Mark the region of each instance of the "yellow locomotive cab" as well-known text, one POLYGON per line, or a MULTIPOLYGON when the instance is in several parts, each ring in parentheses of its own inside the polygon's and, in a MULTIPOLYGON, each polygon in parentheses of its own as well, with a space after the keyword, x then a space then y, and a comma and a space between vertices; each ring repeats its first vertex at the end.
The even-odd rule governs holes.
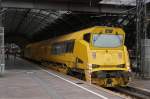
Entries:
POLYGON ((47 62, 47 64, 52 63, 62 65, 60 66, 55 66, 52 68, 58 68, 56 69, 60 71, 63 70, 66 74, 75 75, 76 75, 82 79, 84 79, 89 82, 92 83, 105 87, 122 86, 126 85, 129 81, 130 75, 130 65, 129 58, 126 46, 124 45, 125 39, 125 35, 124 31, 120 28, 95 26, 90 28, 79 31, 55 38, 28 45, 25 50, 25 57, 38 61, 45 62, 47 62), (38 51, 37 49, 38 46, 38 51))
MULTIPOLYGON (((123 30, 120 34, 118 31, 113 31, 113 29, 109 29, 109 33, 103 32, 97 33, 93 33, 85 34, 84 40, 88 43, 87 54, 88 59, 87 68, 85 71, 86 79, 87 80, 90 82, 103 86, 108 87, 106 86, 111 86, 126 85, 129 79, 129 73, 130 69, 129 66, 130 66, 128 54, 126 47, 124 45, 125 34, 123 32, 122 34, 123 30)), ((80 64, 81 66, 80 68, 84 67, 80 64)), ((107 31, 107 29, 103 31, 107 31)))
POLYGON ((120 70, 124 70, 126 69, 125 66, 125 62, 126 64, 125 59, 124 50, 123 39, 123 35, 106 34, 93 34, 99 37, 97 38, 92 38, 92 43, 90 48, 89 59, 89 64, 92 64, 92 71, 107 70, 113 70, 111 69, 118 70, 116 69, 120 70), (95 40, 96 39, 98 40, 95 40), (93 43, 94 42, 96 43, 93 43), (99 68, 96 68, 97 67, 99 68))

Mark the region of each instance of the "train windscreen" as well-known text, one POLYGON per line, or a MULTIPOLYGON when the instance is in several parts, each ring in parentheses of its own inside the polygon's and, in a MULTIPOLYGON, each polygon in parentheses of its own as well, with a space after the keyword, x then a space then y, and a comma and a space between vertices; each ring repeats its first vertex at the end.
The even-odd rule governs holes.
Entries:
POLYGON ((117 35, 113 34, 115 35, 110 34, 112 35, 108 34, 95 34, 93 35, 93 39, 92 43, 93 41, 93 46, 96 47, 104 47, 102 48, 109 47, 109 48, 120 47, 122 45, 123 41, 123 35, 117 35))

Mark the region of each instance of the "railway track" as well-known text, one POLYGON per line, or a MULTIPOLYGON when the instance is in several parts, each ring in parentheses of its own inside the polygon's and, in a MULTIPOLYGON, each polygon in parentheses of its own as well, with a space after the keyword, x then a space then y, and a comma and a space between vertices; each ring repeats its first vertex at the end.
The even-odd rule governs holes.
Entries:
POLYGON ((126 96, 131 97, 131 99, 150 99, 150 92, 149 92, 142 90, 129 86, 125 87, 121 87, 111 88, 106 88, 112 91, 116 92, 120 94, 122 94, 126 96))

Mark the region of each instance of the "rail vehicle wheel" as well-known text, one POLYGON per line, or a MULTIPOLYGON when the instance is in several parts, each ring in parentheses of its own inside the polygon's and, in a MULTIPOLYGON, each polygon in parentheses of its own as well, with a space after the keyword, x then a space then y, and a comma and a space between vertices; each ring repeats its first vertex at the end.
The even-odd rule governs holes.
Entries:
POLYGON ((67 70, 67 75, 73 76, 73 73, 71 69, 69 67, 67 70))

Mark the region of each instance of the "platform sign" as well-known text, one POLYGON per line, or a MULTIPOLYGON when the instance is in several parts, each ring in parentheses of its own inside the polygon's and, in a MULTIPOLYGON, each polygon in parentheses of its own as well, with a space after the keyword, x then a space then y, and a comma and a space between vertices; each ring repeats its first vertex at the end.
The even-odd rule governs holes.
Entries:
POLYGON ((4 73, 5 65, 5 59, 4 46, 4 28, 2 27, 0 27, 0 74, 4 73))

